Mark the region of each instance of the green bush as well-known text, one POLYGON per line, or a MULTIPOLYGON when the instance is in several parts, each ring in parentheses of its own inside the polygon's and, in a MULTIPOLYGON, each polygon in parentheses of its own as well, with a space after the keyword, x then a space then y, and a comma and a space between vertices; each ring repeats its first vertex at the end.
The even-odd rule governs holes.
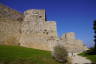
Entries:
POLYGON ((68 56, 68 52, 67 52, 66 48, 60 45, 58 45, 54 47, 54 50, 52 54, 55 59, 60 62, 64 64, 71 64, 71 60, 68 56))

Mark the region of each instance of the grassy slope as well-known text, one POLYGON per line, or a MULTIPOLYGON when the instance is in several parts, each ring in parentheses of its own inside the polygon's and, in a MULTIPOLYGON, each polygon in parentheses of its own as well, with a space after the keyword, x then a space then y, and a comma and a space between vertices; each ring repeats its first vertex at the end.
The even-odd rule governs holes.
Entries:
POLYGON ((95 62, 96 64, 96 55, 91 55, 84 53, 80 53, 82 54, 78 54, 87 58, 93 62, 95 62))
POLYGON ((5 46, 1 45, 3 46, 0 45, 0 63, 6 64, 10 63, 8 64, 61 64, 57 62, 52 58, 52 57, 50 52, 46 51, 39 50, 30 48, 27 48, 15 46, 5 46))

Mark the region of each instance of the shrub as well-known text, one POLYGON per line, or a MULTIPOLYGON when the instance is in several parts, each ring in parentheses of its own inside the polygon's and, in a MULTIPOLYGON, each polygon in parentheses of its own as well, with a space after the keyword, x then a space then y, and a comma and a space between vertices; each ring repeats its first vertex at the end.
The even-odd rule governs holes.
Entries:
POLYGON ((70 58, 68 57, 68 53, 65 47, 61 46, 62 45, 58 45, 54 47, 54 50, 52 54, 55 59, 60 62, 64 64, 71 64, 70 58))

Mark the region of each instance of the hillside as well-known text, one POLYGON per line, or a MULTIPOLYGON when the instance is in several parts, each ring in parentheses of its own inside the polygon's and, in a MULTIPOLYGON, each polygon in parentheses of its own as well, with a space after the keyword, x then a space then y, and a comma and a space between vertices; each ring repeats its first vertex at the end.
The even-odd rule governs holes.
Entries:
POLYGON ((52 57, 50 52, 48 51, 44 51, 30 48, 26 48, 17 46, 6 46, 0 45, 0 64, 61 64, 57 62, 52 58, 52 57))

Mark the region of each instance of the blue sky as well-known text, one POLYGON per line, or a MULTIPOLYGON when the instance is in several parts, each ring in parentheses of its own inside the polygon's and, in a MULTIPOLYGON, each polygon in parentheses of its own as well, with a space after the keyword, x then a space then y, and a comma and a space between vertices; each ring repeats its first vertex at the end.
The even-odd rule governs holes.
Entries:
POLYGON ((70 32, 74 32, 76 33, 76 37, 79 39, 85 41, 83 42, 89 46, 93 45, 92 44, 93 36, 93 20, 95 20, 96 18, 96 0, 0 0, 0 3, 2 3, 21 12, 23 12, 28 9, 44 9, 46 10, 47 18, 48 20, 52 20, 56 21, 57 25, 57 28, 58 36, 62 36, 63 33, 70 32))

